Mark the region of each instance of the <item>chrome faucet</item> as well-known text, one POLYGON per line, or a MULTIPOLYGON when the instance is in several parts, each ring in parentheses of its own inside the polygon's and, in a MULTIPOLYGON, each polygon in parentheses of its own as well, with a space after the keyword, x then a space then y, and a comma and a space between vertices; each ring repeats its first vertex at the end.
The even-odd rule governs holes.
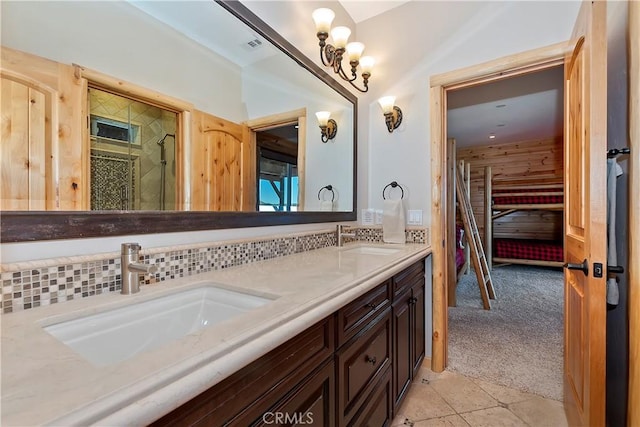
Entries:
POLYGON ((356 238, 356 234, 357 233, 353 232, 348 233, 344 232, 345 225, 337 225, 337 246, 341 248, 344 244, 344 239, 345 237, 350 238, 356 238))
POLYGON ((127 295, 139 292, 141 274, 154 274, 157 270, 157 266, 152 264, 139 263, 139 254, 141 247, 138 243, 123 243, 121 246, 121 269, 122 285, 121 294, 127 295))

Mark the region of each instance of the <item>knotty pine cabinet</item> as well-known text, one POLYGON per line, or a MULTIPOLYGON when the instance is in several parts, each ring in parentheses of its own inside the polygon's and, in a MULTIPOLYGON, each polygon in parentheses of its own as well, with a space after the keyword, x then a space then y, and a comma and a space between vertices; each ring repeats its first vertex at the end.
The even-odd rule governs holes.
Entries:
POLYGON ((152 426, 243 426, 286 425, 377 427, 390 425, 394 415, 425 356, 424 260, 421 260, 346 305, 334 313, 155 422, 152 426))

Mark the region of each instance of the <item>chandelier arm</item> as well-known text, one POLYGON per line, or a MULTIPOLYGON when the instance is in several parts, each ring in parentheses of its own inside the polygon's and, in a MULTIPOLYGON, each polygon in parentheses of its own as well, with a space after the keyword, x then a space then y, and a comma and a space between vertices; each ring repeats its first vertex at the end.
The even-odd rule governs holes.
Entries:
POLYGON ((363 82, 364 89, 362 89, 354 84, 353 81, 349 80, 349 82, 354 88, 363 93, 366 93, 368 90, 368 82, 366 81, 363 82))
POLYGON ((356 74, 353 78, 349 78, 346 74, 343 67, 341 62, 339 68, 338 72, 341 78, 346 81, 350 82, 354 81, 357 77, 357 75, 356 74))

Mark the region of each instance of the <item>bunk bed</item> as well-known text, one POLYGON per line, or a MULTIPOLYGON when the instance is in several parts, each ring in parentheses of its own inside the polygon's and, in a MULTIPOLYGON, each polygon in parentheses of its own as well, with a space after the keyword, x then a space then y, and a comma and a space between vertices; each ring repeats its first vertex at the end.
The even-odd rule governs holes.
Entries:
POLYGON ((553 240, 540 240, 517 238, 517 236, 506 238, 494 238, 494 224, 495 220, 519 211, 563 211, 564 207, 563 184, 561 177, 530 177, 502 179, 498 180, 492 176, 491 167, 485 167, 485 229, 486 255, 490 265, 507 264, 521 264, 556 267, 562 267, 564 255, 562 235, 553 240))

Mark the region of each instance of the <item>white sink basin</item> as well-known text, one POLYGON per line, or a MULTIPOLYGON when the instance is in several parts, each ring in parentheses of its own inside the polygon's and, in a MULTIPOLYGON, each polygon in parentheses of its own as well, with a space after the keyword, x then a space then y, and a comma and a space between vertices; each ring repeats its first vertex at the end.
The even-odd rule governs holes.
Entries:
POLYGON ((47 332, 96 365, 103 366, 123 361, 145 351, 150 350, 199 330, 232 318, 268 303, 270 299, 220 288, 207 284, 199 287, 97 314, 83 317, 44 327, 47 332))
POLYGON ((361 246, 353 248, 342 250, 342 253, 362 254, 367 255, 388 255, 396 253, 401 251, 399 249, 379 247, 375 246, 361 246))

